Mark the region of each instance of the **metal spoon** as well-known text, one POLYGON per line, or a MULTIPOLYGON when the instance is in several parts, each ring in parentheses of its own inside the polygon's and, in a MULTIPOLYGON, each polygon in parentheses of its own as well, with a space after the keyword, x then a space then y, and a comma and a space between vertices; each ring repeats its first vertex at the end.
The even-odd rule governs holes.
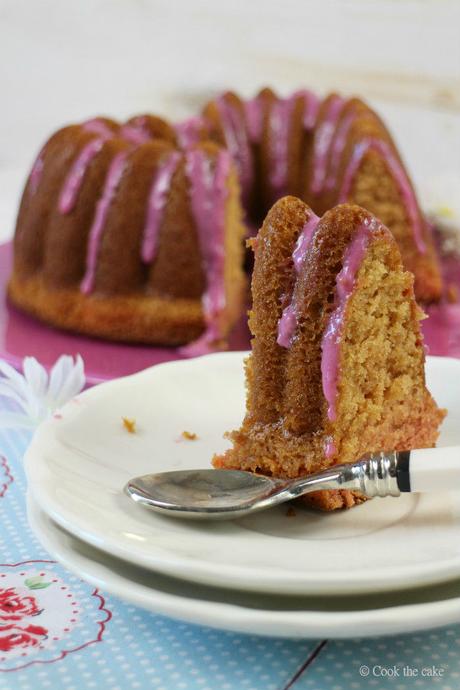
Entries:
POLYGON ((175 517, 213 520, 218 519, 232 519, 256 512, 299 497, 312 491, 344 489, 358 491, 369 497, 399 496, 400 492, 444 490, 460 490, 460 447, 452 447, 399 452, 382 452, 367 456, 354 464, 336 465, 322 472, 298 479, 278 479, 243 471, 206 469, 198 470, 173 471, 146 475, 130 480, 124 488, 125 493, 137 503, 161 513, 175 517))

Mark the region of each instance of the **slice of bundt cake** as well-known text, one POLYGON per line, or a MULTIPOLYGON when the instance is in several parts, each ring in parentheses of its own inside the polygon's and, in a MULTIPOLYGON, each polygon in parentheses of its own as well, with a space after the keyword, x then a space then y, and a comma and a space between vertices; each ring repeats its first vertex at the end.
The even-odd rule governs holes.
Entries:
POLYGON ((138 116, 122 126, 103 117, 62 129, 51 138, 42 150, 30 174, 20 206, 15 237, 14 271, 9 284, 9 295, 14 304, 51 324, 74 331, 116 340, 173 345, 180 345, 200 338, 202 352, 207 346, 218 346, 242 312, 245 280, 242 268, 242 238, 245 231, 242 223, 237 174, 229 153, 209 141, 200 143, 184 152, 177 149, 175 132, 166 122, 152 116, 138 116))
MULTIPOLYGON (((287 197, 274 204, 254 242, 255 262, 252 283, 253 305, 249 321, 252 334, 252 354, 246 362, 247 390, 247 411, 241 429, 228 434, 234 446, 213 461, 216 468, 239 469, 292 478, 309 474, 336 463, 351 462, 372 451, 433 446, 445 413, 438 409, 425 385, 424 366, 425 355, 419 322, 423 315, 414 298, 412 275, 403 269, 399 249, 391 233, 370 213, 355 205, 339 205, 318 218, 306 204, 297 198, 287 197)), ((361 500, 359 495, 345 491, 318 492, 307 497, 308 503, 325 510, 351 506, 361 500)))

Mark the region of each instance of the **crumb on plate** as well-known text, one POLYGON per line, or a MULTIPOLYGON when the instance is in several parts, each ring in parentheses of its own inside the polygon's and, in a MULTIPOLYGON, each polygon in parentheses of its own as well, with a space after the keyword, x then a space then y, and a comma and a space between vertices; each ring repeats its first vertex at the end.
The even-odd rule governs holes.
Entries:
POLYGON ((188 440, 197 440, 198 438, 197 434, 193 432, 185 431, 183 431, 181 435, 183 439, 188 440))
POLYGON ((136 421, 133 419, 125 417, 122 417, 122 420, 124 428, 128 431, 128 433, 132 434, 136 433, 136 421))
POLYGON ((296 512, 294 508, 291 506, 289 507, 288 508, 286 514, 287 517, 294 517, 296 516, 296 512))

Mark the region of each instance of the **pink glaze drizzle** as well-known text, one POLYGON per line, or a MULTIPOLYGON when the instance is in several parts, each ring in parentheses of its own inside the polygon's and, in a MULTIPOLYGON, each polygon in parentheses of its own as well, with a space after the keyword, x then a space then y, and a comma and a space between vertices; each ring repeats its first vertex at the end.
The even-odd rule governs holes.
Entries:
POLYGON ((72 165, 65 179, 59 198, 58 206, 60 213, 65 214, 70 213, 75 206, 82 183, 87 170, 91 162, 101 149, 105 141, 115 136, 114 131, 98 118, 94 118, 83 123, 82 128, 85 131, 97 134, 98 137, 89 141, 82 149, 72 165))
POLYGON ((337 274, 336 283, 335 301, 334 308, 330 316, 322 338, 322 352, 321 367, 323 392, 328 405, 328 418, 333 422, 336 418, 336 404, 339 369, 340 346, 344 320, 347 304, 354 288, 357 274, 366 253, 370 240, 377 230, 385 228, 373 217, 372 219, 365 219, 356 232, 345 252, 341 271, 337 274))
POLYGON ((186 154, 186 169, 190 184, 191 204, 199 239, 207 281, 207 286, 202 298, 206 327, 204 334, 196 341, 181 349, 181 353, 190 356, 198 355, 211 350, 213 345, 222 338, 219 321, 222 312, 226 305, 224 274, 225 204, 227 196, 227 179, 230 171, 231 157, 227 151, 220 150, 215 165, 201 149, 193 149, 186 154))
POLYGON ((308 131, 313 128, 316 120, 319 105, 319 101, 313 93, 307 90, 298 90, 286 99, 276 99, 271 108, 269 124, 270 128, 271 157, 270 182, 275 199, 281 197, 286 191, 288 180, 289 128, 294 107, 299 97, 304 100, 303 126, 308 131))
POLYGON ((42 148, 37 157, 32 167, 29 177, 29 186, 30 192, 33 196, 36 192, 40 183, 44 167, 44 148, 42 148))
POLYGON ((315 125, 320 102, 319 98, 311 91, 304 89, 296 91, 293 95, 293 97, 300 97, 304 99, 304 104, 303 125, 306 131, 310 131, 315 125))
POLYGON ((338 124, 335 135, 332 140, 331 144, 329 166, 327 178, 325 181, 325 188, 329 190, 333 189, 336 183, 340 163, 350 129, 356 117, 356 111, 352 108, 343 118, 341 122, 338 124))
POLYGON ((81 290, 84 294, 88 294, 93 290, 98 256, 102 236, 108 212, 114 195, 123 173, 128 152, 122 151, 114 157, 108 170, 102 195, 97 204, 95 215, 89 234, 88 244, 86 272, 81 284, 81 290))
POLYGON ((275 100, 271 109, 269 119, 270 137, 269 141, 271 146, 270 153, 271 164, 269 173, 270 183, 274 198, 279 198, 285 193, 288 181, 288 157, 289 135, 289 127, 294 106, 298 95, 294 95, 288 98, 275 100))
POLYGON ((310 217, 305 224, 297 240, 292 256, 294 265, 297 275, 299 274, 304 260, 316 229, 320 219, 312 211, 310 217))
POLYGON ((327 437, 327 438, 325 442, 324 449, 326 458, 330 458, 337 454, 337 448, 332 437, 327 437))
POLYGON ((151 188, 147 204, 147 213, 143 236, 141 252, 142 259, 145 263, 149 263, 154 259, 157 249, 159 233, 164 210, 171 184, 172 179, 182 155, 177 152, 172 152, 166 160, 159 168, 154 178, 151 188))
POLYGON ((263 129, 264 101, 262 97, 259 95, 255 97, 247 100, 243 103, 249 139, 251 143, 256 144, 260 143, 262 137, 263 129))
POLYGON ((220 113, 227 146, 228 150, 238 169, 243 199, 247 202, 252 185, 253 179, 253 164, 252 153, 247 134, 245 121, 243 115, 226 99, 224 94, 218 98, 216 103, 220 113))
POLYGON ((120 130, 120 136, 126 140, 134 144, 139 145, 147 142, 152 140, 152 136, 148 130, 141 125, 129 124, 124 124, 120 130))
POLYGON ((318 195, 323 189, 325 182, 327 169, 327 165, 330 148, 337 124, 346 101, 340 97, 335 95, 331 97, 324 119, 319 126, 315 138, 313 148, 313 171, 311 185, 311 192, 318 195))
POLYGON ((291 347, 295 331, 296 331, 298 320, 297 307, 293 299, 287 307, 285 307, 279 320, 278 325, 277 344, 282 347, 289 349, 291 347))
POLYGON ((120 136, 135 145, 139 145, 151 141, 154 137, 148 126, 148 117, 145 115, 138 115, 138 116, 131 118, 130 121, 122 125, 120 129, 120 136))
POLYGON ((370 150, 374 150, 380 153, 383 157, 399 189, 408 214, 411 225, 415 243, 420 253, 426 253, 426 245, 422 235, 422 223, 414 191, 400 162, 387 143, 381 140, 372 138, 366 138, 358 143, 351 157, 345 172, 338 198, 338 203, 342 203, 348 200, 354 178, 365 154, 370 150))
POLYGON ((78 195, 86 172, 92 160, 101 150, 106 139, 103 137, 98 137, 91 140, 83 147, 73 163, 66 177, 59 197, 58 206, 60 214, 67 214, 71 212, 75 206, 78 195))
MULTIPOLYGON (((309 219, 305 224, 297 240, 292 256, 295 270, 297 275, 299 275, 304 261, 320 219, 316 215, 312 213, 309 219)), ((278 323, 278 328, 277 343, 282 347, 289 348, 291 347, 298 320, 298 309, 293 296, 289 305, 284 309, 281 317, 278 323)))
POLYGON ((174 128, 178 139, 179 145, 182 149, 187 149, 198 143, 201 137, 201 132, 205 129, 206 131, 206 122, 204 118, 200 116, 190 118, 174 125, 174 128))
POLYGON ((82 124, 82 128, 86 131, 94 133, 106 138, 110 138, 115 136, 115 132, 104 122, 99 118, 94 118, 87 121, 82 124))

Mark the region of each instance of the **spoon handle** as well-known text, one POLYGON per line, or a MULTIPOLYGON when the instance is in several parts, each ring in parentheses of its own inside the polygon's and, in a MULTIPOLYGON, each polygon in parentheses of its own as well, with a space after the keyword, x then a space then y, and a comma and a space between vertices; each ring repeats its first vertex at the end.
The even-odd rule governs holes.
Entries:
POLYGON ((296 481, 288 488, 293 498, 317 489, 346 489, 358 491, 369 497, 399 496, 401 492, 460 491, 460 446, 401 451, 379 452, 367 456, 355 463, 334 466, 323 472, 296 481))
POLYGON ((408 452, 398 453, 397 468, 397 481, 400 492, 456 491, 460 491, 460 447, 444 447, 413 450, 408 452))

